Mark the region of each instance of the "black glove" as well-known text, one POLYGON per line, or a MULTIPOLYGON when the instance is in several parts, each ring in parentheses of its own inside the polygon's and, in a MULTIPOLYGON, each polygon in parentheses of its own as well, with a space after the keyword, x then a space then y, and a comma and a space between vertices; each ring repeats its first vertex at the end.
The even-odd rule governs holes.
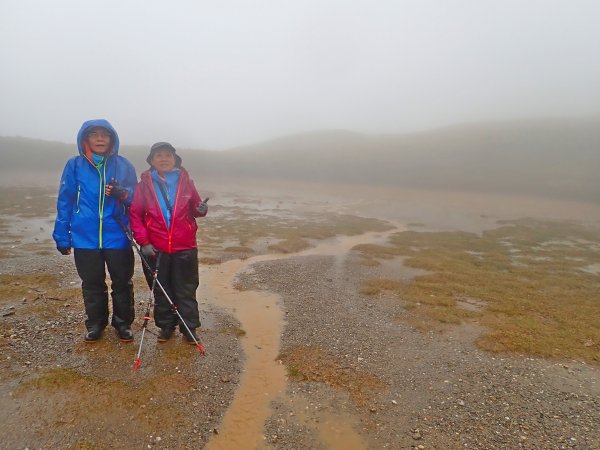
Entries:
POLYGON ((207 202, 209 200, 208 196, 204 201, 201 202, 197 208, 197 212, 202 216, 205 216, 207 213, 208 209, 207 202))
POLYGON ((144 256, 151 257, 155 257, 158 251, 152 244, 148 244, 141 247, 141 251, 144 256))
POLYGON ((201 203, 200 203, 197 209, 198 213, 203 216, 204 215, 207 213, 208 209, 207 203, 203 202, 201 203))
POLYGON ((113 178, 110 184, 107 184, 105 193, 109 196, 117 199, 121 199, 125 197, 128 193, 127 190, 122 187, 121 186, 116 179, 113 178))
POLYGON ((57 247, 57 250, 63 255, 69 255, 71 252, 71 248, 69 247, 57 247))

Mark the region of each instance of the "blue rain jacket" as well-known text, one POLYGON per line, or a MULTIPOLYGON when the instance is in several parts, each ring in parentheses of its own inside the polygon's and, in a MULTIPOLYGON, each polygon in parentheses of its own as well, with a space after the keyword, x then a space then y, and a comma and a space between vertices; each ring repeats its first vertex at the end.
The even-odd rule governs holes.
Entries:
POLYGON ((118 155, 119 143, 118 135, 110 123, 102 118, 85 122, 79 131, 77 138, 79 154, 68 160, 62 174, 57 201, 57 215, 53 235, 57 247, 92 249, 120 249, 129 247, 131 244, 118 220, 128 227, 128 220, 126 209, 133 197, 133 191, 137 183, 135 168, 127 159, 118 155), (88 130, 93 127, 103 127, 112 133, 112 150, 101 165, 95 165, 90 154, 86 155, 85 140, 88 130), (104 195, 106 184, 110 184, 114 178, 120 186, 128 191, 127 199, 121 200, 104 195))

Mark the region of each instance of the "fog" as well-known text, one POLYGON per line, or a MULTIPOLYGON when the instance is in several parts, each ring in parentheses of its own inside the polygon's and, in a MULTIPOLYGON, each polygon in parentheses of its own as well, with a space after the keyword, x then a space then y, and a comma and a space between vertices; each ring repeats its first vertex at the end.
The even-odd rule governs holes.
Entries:
POLYGON ((458 123, 530 117, 568 117, 600 114, 600 3, 596 1, 520 0, 485 1, 303 0, 299 2, 230 0, 215 2, 177 0, 173 2, 107 0, 103 2, 4 0, 0 3, 0 134, 72 142, 81 123, 88 118, 107 117, 118 130, 123 144, 146 144, 166 139, 180 146, 215 149, 251 144, 280 136, 314 130, 341 129, 365 133, 405 133, 458 123))

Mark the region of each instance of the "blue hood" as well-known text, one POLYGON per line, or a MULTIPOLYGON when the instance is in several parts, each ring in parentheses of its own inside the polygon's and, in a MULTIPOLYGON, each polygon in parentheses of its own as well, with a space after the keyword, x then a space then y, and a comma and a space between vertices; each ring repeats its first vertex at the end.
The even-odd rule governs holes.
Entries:
POLYGON ((92 119, 94 120, 89 120, 83 123, 78 133, 77 138, 77 144, 80 155, 85 156, 85 151, 83 143, 89 130, 94 127, 101 127, 107 129, 112 135, 112 155, 117 155, 119 148, 119 139, 118 135, 116 131, 113 127, 107 120, 103 119, 92 119))

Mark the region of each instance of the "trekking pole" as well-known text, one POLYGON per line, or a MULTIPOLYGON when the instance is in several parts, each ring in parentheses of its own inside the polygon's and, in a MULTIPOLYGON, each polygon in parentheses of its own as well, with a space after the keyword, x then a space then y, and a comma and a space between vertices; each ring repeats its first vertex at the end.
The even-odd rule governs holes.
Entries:
MULTIPOLYGON (((166 291, 158 278, 156 278, 154 282, 158 285, 170 305, 173 312, 175 312, 178 317, 180 322, 184 327, 189 335, 192 339, 201 354, 205 353, 201 340, 197 340, 183 319, 177 308, 166 291)), ((122 220, 117 219, 122 228, 129 240, 131 244, 136 250, 144 266, 152 273, 153 270, 141 251, 139 247, 134 241, 131 230, 123 224, 122 220)))
POLYGON ((161 254, 160 252, 157 259, 155 268, 153 272, 153 278, 147 306, 144 317, 144 321, 142 327, 142 331, 140 343, 135 362, 134 369, 136 371, 139 367, 141 362, 140 357, 142 349, 145 333, 148 323, 150 319, 150 310, 154 302, 154 291, 157 279, 158 272, 161 254))

